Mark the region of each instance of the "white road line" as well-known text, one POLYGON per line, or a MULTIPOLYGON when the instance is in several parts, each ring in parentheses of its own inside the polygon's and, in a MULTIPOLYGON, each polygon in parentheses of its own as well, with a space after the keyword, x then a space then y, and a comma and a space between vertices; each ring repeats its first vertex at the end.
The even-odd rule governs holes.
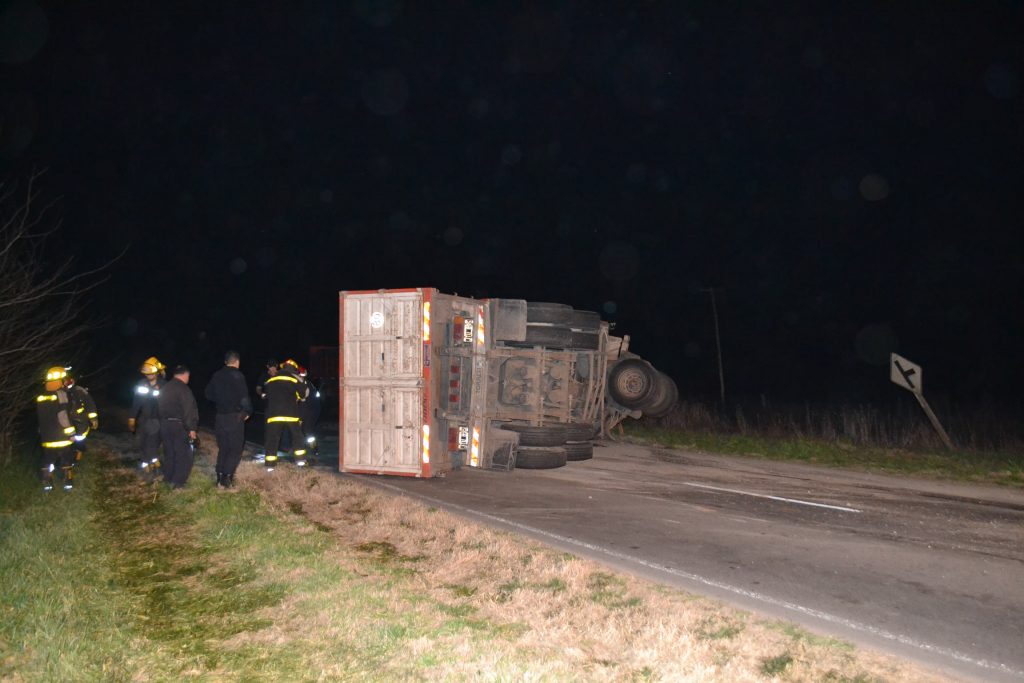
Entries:
POLYGON ((684 485, 697 488, 719 491, 762 498, 791 503, 817 507, 861 514, 862 510, 847 507, 831 505, 796 499, 787 498, 739 490, 701 484, 686 482, 682 482, 684 485))
POLYGON ((679 501, 677 500, 667 499, 663 497, 639 495, 633 494, 637 497, 654 501, 663 504, 670 504, 676 506, 680 506, 694 509, 701 512, 709 513, 716 512, 716 510, 707 506, 679 501))
POLYGON ((921 641, 904 635, 891 632, 825 612, 690 573, 574 538, 565 536, 435 498, 406 490, 384 482, 369 481, 373 485, 392 490, 400 494, 435 503, 442 507, 454 509, 469 515, 491 520, 532 534, 545 537, 597 553, 669 574, 770 605, 799 613, 850 629, 952 659, 981 668, 998 671, 1024 680, 1024 671, 1015 669, 1001 663, 975 658, 964 653, 921 641))

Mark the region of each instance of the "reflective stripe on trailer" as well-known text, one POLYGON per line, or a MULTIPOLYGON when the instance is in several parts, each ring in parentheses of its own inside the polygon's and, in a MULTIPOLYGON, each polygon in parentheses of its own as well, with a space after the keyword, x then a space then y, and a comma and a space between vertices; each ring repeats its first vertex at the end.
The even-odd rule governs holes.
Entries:
POLYGON ((476 426, 472 430, 472 436, 470 454, 470 465, 474 467, 479 466, 479 455, 480 431, 476 426))
POLYGON ((482 305, 478 306, 477 325, 477 345, 481 347, 485 345, 485 339, 484 310, 482 305))

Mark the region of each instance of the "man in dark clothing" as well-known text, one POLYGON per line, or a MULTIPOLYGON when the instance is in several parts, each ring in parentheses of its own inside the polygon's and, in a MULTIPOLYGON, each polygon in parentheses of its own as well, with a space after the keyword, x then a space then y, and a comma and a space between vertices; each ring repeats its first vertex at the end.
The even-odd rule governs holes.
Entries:
POLYGON ((252 414, 253 410, 244 376, 239 370, 240 356, 236 351, 227 351, 224 357, 224 366, 213 375, 205 390, 206 398, 216 404, 215 428, 218 450, 216 465, 217 486, 225 489, 233 486, 235 473, 240 461, 244 445, 244 424, 252 414))
POLYGON ((321 383, 319 379, 309 382, 304 368, 300 373, 300 377, 306 380, 309 386, 307 399, 302 404, 302 429, 305 436, 306 447, 314 460, 318 457, 319 445, 316 435, 316 426, 322 410, 322 402, 320 388, 321 383))
POLYGON ((162 388, 158 397, 161 422, 161 433, 165 454, 163 466, 164 481, 174 489, 180 489, 185 486, 194 463, 194 453, 191 442, 195 440, 198 426, 198 413, 196 401, 188 385, 190 373, 186 366, 180 365, 173 370, 173 378, 162 388))
POLYGON ((309 390, 305 381, 300 377, 298 364, 292 360, 286 360, 281 366, 277 374, 267 380, 264 387, 266 397, 265 460, 268 469, 272 470, 276 463, 279 444, 283 429, 288 428, 292 440, 293 448, 292 454, 297 466, 305 466, 307 453, 301 427, 301 403, 307 398, 309 390))
POLYGON ((150 357, 139 368, 144 378, 138 382, 135 388, 132 405, 129 413, 128 426, 130 431, 136 434, 141 457, 142 469, 154 470, 159 467, 158 451, 161 444, 161 427, 158 403, 161 390, 166 382, 164 378, 165 365, 155 357, 150 357))
MULTIPOLYGON (((266 390, 266 382, 277 374, 278 370, 278 365, 276 360, 272 359, 268 359, 265 364, 265 370, 258 379, 255 386, 255 394, 261 407, 265 420, 267 413, 267 406, 265 390, 266 390)), ((266 457, 264 453, 255 457, 260 460, 266 457)))
POLYGON ((44 491, 52 491, 54 484, 54 477, 57 472, 63 475, 63 488, 69 492, 72 488, 74 460, 73 444, 76 431, 70 416, 71 399, 63 386, 63 380, 66 374, 64 367, 54 366, 47 371, 44 387, 45 391, 36 397, 38 428, 44 456, 43 471, 44 491))
POLYGON ((255 392, 257 396, 262 399, 266 398, 265 392, 266 386, 266 382, 277 374, 278 370, 277 362, 273 359, 266 360, 266 370, 262 373, 255 386, 255 392))

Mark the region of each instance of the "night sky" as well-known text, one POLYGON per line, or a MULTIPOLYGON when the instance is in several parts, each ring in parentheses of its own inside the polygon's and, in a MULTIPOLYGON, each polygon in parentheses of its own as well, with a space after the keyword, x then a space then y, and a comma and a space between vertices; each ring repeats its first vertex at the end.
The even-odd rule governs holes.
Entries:
POLYGON ((601 3, 381 2, 12 2, 0 2, 0 168, 8 181, 47 167, 41 188, 58 202, 63 222, 52 255, 75 254, 77 268, 95 267, 128 247, 85 311, 100 321, 88 362, 131 375, 151 353, 210 372, 226 347, 238 348, 251 374, 267 355, 305 357, 310 344, 337 344, 337 290, 429 286, 460 294, 559 301, 598 311, 633 339, 633 349, 675 378, 684 397, 717 396, 714 331, 707 287, 717 287, 727 391, 732 395, 793 399, 882 400, 898 391, 887 380, 891 349, 925 366, 926 393, 963 403, 1015 399, 1021 382, 1024 114, 1024 11, 1019 2, 705 3, 667 2, 601 3))

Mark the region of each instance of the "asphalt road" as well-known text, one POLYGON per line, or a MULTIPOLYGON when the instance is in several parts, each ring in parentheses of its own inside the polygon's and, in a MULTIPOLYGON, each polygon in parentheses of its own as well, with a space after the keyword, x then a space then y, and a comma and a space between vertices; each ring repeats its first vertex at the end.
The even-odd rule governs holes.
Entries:
MULTIPOLYGON (((645 577, 710 596, 756 612, 796 622, 816 631, 921 662, 962 679, 1024 682, 1024 491, 859 473, 800 465, 666 450, 625 444, 608 444, 595 450, 596 458, 555 470, 498 472, 463 469, 444 478, 425 480, 360 475, 360 479, 399 493, 409 494, 497 527, 511 529, 645 577)), ((337 443, 328 437, 322 447, 323 467, 331 467, 337 443)))

